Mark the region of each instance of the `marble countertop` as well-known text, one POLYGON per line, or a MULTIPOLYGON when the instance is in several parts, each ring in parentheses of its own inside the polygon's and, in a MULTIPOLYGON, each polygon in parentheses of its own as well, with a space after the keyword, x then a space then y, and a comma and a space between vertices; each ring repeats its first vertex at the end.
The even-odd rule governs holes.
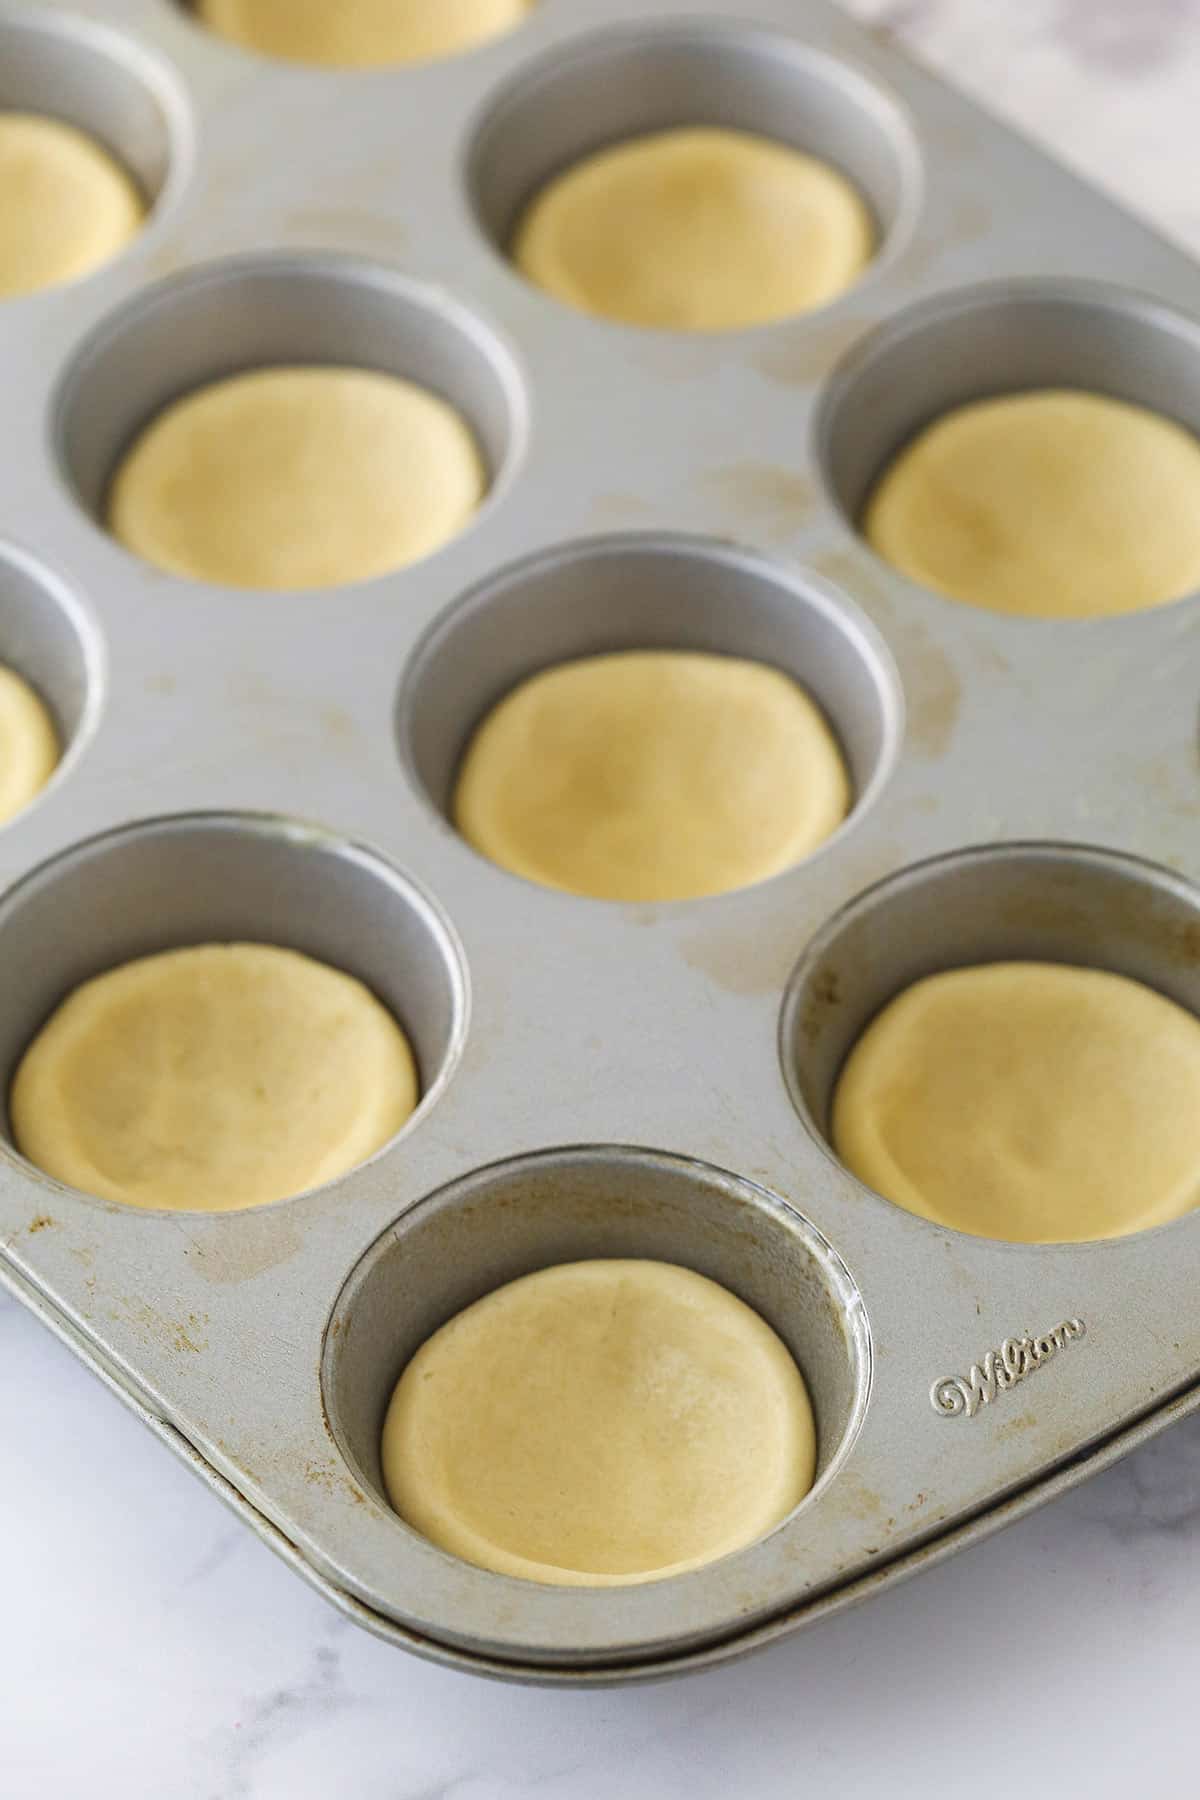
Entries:
MULTIPOLYGON (((831 1794, 942 1797, 1183 1795, 1194 1790, 1195 1698, 1200 1669, 1200 1419, 1180 1427, 1057 1504, 934 1571, 767 1653, 715 1673, 649 1688, 572 1695, 504 1687, 453 1675, 405 1657, 348 1626, 228 1515, 22 1308, 0 1297, 0 1597, 0 1796, 12 1800, 315 1800, 354 1795, 356 1800, 608 1800, 612 1796, 719 1800, 831 1794)), ((853 9, 1200 251, 1200 193, 1191 152, 1200 79, 1200 0, 853 0, 853 9)))

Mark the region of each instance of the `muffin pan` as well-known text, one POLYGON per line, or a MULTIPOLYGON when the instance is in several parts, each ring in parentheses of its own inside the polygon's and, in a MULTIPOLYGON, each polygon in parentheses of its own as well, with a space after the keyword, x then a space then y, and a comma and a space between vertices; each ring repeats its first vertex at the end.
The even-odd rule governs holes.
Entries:
POLYGON ((0 358, 9 454, 0 497, 0 656, 37 684, 56 713, 68 754, 45 794, 0 834, 0 1081, 64 992, 114 962, 172 945, 239 937, 292 945, 358 974, 398 1013, 419 1055, 425 1098, 403 1133, 368 1164, 327 1188, 253 1212, 215 1216, 127 1211, 60 1187, 0 1139, 0 1276, 300 1573, 378 1635, 462 1668, 563 1684, 631 1680, 711 1663, 788 1632, 994 1528, 1200 1403, 1200 1334, 1192 1290, 1200 1214, 1136 1238, 1081 1246, 1021 1247, 942 1231, 877 1199, 840 1168, 825 1139, 831 1084, 855 1033, 892 993, 932 969, 996 957, 1045 957, 1124 970, 1200 1012, 1196 597, 1138 616, 1080 623, 1004 619, 926 594, 874 558, 852 521, 880 464, 937 410, 973 397, 1037 383, 1084 384, 1200 422, 1200 275, 1181 253, 829 9, 760 0, 746 20, 706 0, 545 0, 522 28, 467 56, 418 68, 343 74, 274 64, 214 39, 169 0, 113 0, 103 27, 50 4, 0 10, 1 101, 58 111, 108 141, 157 201, 140 239, 95 277, 2 308, 0 358), (666 1257, 714 1276, 758 1308, 796 1352, 815 1398, 821 1455, 815 1490, 767 1540, 703 1570, 633 1590, 555 1590, 466 1568, 415 1536, 382 1501, 377 1438, 390 1385, 420 1339, 469 1301, 524 1270, 587 1255, 666 1257), (457 756, 480 715, 520 677, 561 657, 629 646, 696 647, 756 657, 801 674, 842 738, 858 796, 846 826, 807 863, 760 887, 699 903, 627 908, 540 890, 484 863, 444 817, 457 756), (470 528, 428 561, 358 588, 295 596, 224 591, 154 573, 117 547, 100 524, 112 464, 151 412, 200 382, 259 363, 360 362, 423 380, 461 408, 485 448, 491 492, 470 528), (551 170, 620 135, 691 121, 760 128, 832 160, 856 180, 877 214, 881 250, 862 282, 824 311, 747 333, 692 338, 621 328, 572 313, 524 284, 498 251, 518 206, 551 170))

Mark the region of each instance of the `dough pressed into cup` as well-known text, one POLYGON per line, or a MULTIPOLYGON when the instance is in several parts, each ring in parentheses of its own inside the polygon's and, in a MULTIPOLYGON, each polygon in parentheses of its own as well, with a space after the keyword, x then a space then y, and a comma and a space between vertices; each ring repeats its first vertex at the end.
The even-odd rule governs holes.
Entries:
POLYGON ((583 311, 627 324, 690 331, 724 331, 764 324, 821 306, 852 285, 874 255, 876 232, 867 204, 849 181, 827 163, 768 138, 723 128, 689 126, 634 138, 594 153, 550 181, 525 209, 513 236, 511 257, 527 278, 553 296, 583 311))
POLYGON ((760 1539, 792 1511, 813 1484, 816 1452, 813 1414, 803 1379, 783 1341, 760 1317, 726 1289, 687 1268, 653 1261, 599 1260, 549 1267, 505 1285, 457 1315, 422 1346, 399 1379, 383 1426, 382 1461, 389 1498, 404 1520, 440 1547, 485 1569, 549 1584, 611 1586, 655 1580, 696 1568, 760 1539))
POLYGON ((632 650, 577 660, 550 668, 521 683, 485 718, 465 750, 453 802, 453 817, 464 837, 492 862, 540 884, 596 898, 633 901, 689 899, 730 891, 774 876, 809 854, 842 824, 851 802, 850 784, 841 751, 820 710, 793 678, 763 664, 701 652, 632 650))
POLYGON ((0 298, 28 294, 87 275, 117 255, 140 230, 145 218, 145 202, 132 178, 100 143, 70 124, 38 114, 0 111, 0 298))
POLYGON ((56 730, 46 706, 24 679, 7 667, 0 665, 0 825, 11 818, 29 804, 46 785, 60 760, 60 748, 56 730))
POLYGON ((996 963, 956 969, 918 981, 886 1006, 853 1047, 835 1090, 831 1134, 840 1157, 863 1182, 912 1213, 974 1235, 1028 1243, 1082 1241, 1126 1235, 1185 1215, 1200 1202, 1200 1020, 1138 981, 1103 970, 1047 963, 996 963))
POLYGON ((863 531, 878 553, 912 579, 950 598, 985 609, 1028 617, 1084 619, 1128 613, 1162 605, 1200 587, 1200 441, 1184 427, 1143 407, 1084 391, 1053 389, 1006 395, 961 406, 935 420, 898 455, 868 496, 863 531))
POLYGON ((527 16, 536 0, 197 0, 196 13, 210 29, 249 49, 288 60, 328 67, 369 68, 424 61, 464 51, 515 28, 527 16))
POLYGON ((410 564, 437 549, 467 525, 484 496, 487 476, 478 444, 460 414, 439 396, 414 383, 381 372, 335 366, 283 366, 253 370, 211 383, 170 404, 144 428, 116 470, 107 501, 112 534, 143 559, 173 574, 226 586, 276 591, 317 589, 361 582, 410 564))
POLYGON ((418 1079, 412 1051, 398 1023, 360 981, 298 952, 261 944, 222 944, 185 948, 140 958, 87 981, 59 1005, 25 1052, 11 1087, 10 1114, 16 1145, 28 1159, 57 1179, 102 1198, 150 1209, 231 1211, 267 1204, 332 1180, 366 1160, 398 1132, 418 1103, 418 1079))

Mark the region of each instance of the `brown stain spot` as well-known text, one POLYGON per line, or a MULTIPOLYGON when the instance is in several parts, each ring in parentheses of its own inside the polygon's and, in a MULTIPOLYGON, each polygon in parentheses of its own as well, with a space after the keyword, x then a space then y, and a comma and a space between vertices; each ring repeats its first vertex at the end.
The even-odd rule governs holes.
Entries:
POLYGON ((235 705, 257 708, 264 708, 277 703, 279 697, 270 685, 264 675, 257 671, 246 669, 236 669, 230 673, 227 682, 228 699, 235 705))
POLYGON ((907 708, 907 735, 910 745, 930 758, 942 756, 950 746, 961 708, 962 684, 952 662, 932 633, 910 613, 896 608, 883 571, 872 568, 864 552, 836 551, 817 559, 817 568, 870 611, 883 631, 899 665, 907 708))
POLYGON ((979 665, 985 672, 1003 675, 1013 675, 1014 669, 1011 660, 1000 652, 995 646, 981 642, 976 647, 976 659, 979 665))
POLYGON ((818 1042, 828 1022, 828 1017, 841 1003, 840 981, 836 970, 826 967, 817 970, 811 981, 807 998, 799 1020, 799 1030, 810 1048, 818 1042))
POLYGON ((319 713, 319 723, 327 748, 342 749, 349 747, 354 741, 357 735, 357 728, 353 717, 343 708, 336 706, 327 706, 319 713))
POLYGON ((978 1302, 975 1298, 976 1280, 970 1269, 957 1261, 953 1245, 948 1241, 943 1242, 944 1257, 942 1266, 943 1272, 959 1291, 971 1294, 978 1316, 979 1312, 978 1302))
POLYGON ((158 247, 148 258, 145 266, 147 275, 153 279, 164 279, 181 271, 187 264, 189 259, 183 246, 177 243, 171 243, 158 247))
POLYGON ((494 1060, 496 1044, 486 1033, 470 1033, 462 1050, 460 1065, 464 1072, 473 1072, 489 1068, 494 1060))
POLYGON ((349 1477, 336 1461, 323 1462, 310 1458, 303 1461, 303 1473, 306 1483, 331 1496, 338 1494, 361 1507, 367 1506, 367 1499, 358 1484, 349 1477))
POLYGON ((1132 762, 1131 769, 1134 779, 1145 789, 1157 811, 1166 812, 1185 819, 1194 819, 1200 804, 1200 787, 1196 786, 1194 770, 1182 768, 1176 755, 1168 754, 1132 762))
POLYGON ((802 526, 813 510, 815 498, 811 481, 792 470, 760 461, 748 460, 708 470, 699 477, 699 486, 713 504, 720 508, 734 526, 774 540, 787 538, 802 526))
POLYGON ((886 586, 886 576, 863 547, 828 551, 815 558, 814 567, 822 574, 869 610, 878 611, 886 622, 892 620, 893 608, 886 586))
POLYGON ((908 704, 908 736, 913 746, 930 757, 941 757, 950 746, 961 708, 961 684, 953 665, 931 635, 910 619, 904 627, 905 655, 899 658, 908 704))
POLYGON ((844 319, 820 326, 795 324, 790 333, 765 347, 755 358, 755 367, 769 382, 790 387, 807 387, 823 380, 857 340, 874 327, 875 321, 844 319))
POLYGON ((42 1215, 35 1217, 27 1229, 30 1236, 37 1234, 56 1225, 56 1221, 48 1215, 42 1215))
MULTIPOLYGON (((858 1477, 852 1474, 845 1474, 842 1478, 839 1496, 846 1511, 850 1516, 861 1521, 878 1520, 882 1512, 881 1497, 858 1477)), ((869 1550, 867 1554, 878 1553, 869 1550)))
POLYGON ((1006 1421, 999 1429, 996 1435, 998 1440, 1009 1440, 1022 1435, 1037 1425, 1036 1416, 1029 1410, 1006 1421))
POLYGON ((1031 885, 998 910, 1001 925, 1020 931, 1036 930, 1070 940, 1070 960, 1109 966, 1112 960, 1111 944, 1124 938, 1138 941, 1144 949, 1155 951, 1171 964, 1191 971, 1200 960, 1200 924, 1195 919, 1157 909, 1139 887, 1111 892, 1101 909, 1089 904, 1091 878, 1087 868, 1067 868, 1056 873, 1054 890, 1037 889, 1031 885), (1071 890, 1077 890, 1084 898, 1075 900, 1071 890))
POLYGON ((284 217, 284 231, 289 236, 332 246, 367 249, 387 256, 406 249, 407 235, 405 227, 397 220, 358 208, 334 208, 302 208, 293 210, 284 217))
POLYGON ((737 932, 708 931, 695 934, 682 943, 681 952, 687 965, 708 977, 727 992, 743 995, 778 992, 782 989, 806 936, 804 929, 790 927, 784 940, 755 929, 737 932))
POLYGON ((963 244, 974 242, 988 234, 992 227, 992 211, 977 192, 971 192, 960 196, 952 206, 946 232, 946 241, 963 244))
POLYGON ((322 1491, 332 1494, 335 1487, 337 1472, 331 1465, 307 1459, 304 1465, 304 1479, 308 1484, 319 1487, 322 1491))
POLYGON ((595 495, 587 516, 588 525, 597 528, 609 527, 631 523, 639 523, 653 512, 651 505, 641 496, 632 492, 613 490, 595 495))
POLYGON ((906 1511, 914 1513, 922 1509, 928 1502, 928 1494, 924 1491, 920 1491, 913 1500, 907 1504, 906 1511))
POLYGON ((140 1299, 127 1297, 120 1302, 125 1311, 114 1310, 111 1315, 115 1320, 131 1325, 147 1337, 178 1353, 200 1354, 208 1348, 208 1339, 201 1334, 208 1321, 209 1314, 189 1313, 183 1322, 169 1319, 140 1299))
POLYGON ((174 676, 166 673, 147 676, 144 683, 145 691, 151 695, 169 697, 175 694, 177 684, 174 676))
POLYGON ((281 1211, 270 1209, 259 1217, 249 1214, 237 1215, 236 1224, 230 1218, 227 1228, 207 1241, 190 1240, 185 1253, 188 1263, 202 1278, 216 1285, 231 1285, 253 1279, 281 1266, 300 1252, 304 1244, 298 1226, 281 1211))

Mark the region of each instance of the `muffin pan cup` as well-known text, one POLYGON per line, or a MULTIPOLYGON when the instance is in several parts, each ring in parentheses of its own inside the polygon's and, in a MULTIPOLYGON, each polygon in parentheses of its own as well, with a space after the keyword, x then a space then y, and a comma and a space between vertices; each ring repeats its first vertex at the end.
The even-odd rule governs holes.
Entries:
MULTIPOLYGON (((0 1139, 0 1276, 309 1581, 378 1635, 467 1670, 574 1685, 638 1679, 711 1663, 798 1628, 996 1527, 1200 1403, 1200 1334, 1193 1294, 1200 1214, 1138 1237, 1085 1246, 1022 1247, 944 1232, 877 1199, 840 1168, 823 1137, 830 1084, 856 1029, 915 973, 984 956, 1053 955, 1125 969, 1200 1007, 1199 598, 1095 624, 1003 619, 926 594, 875 558, 851 520, 881 461, 938 406, 1026 382, 1090 382, 1200 422, 1200 273, 1182 254, 831 10, 760 0, 751 23, 706 0, 544 0, 523 28, 458 60, 368 75, 282 67, 215 40, 168 0, 113 0, 104 34, 53 4, 27 6, 55 57, 70 43, 73 94, 92 53, 153 74, 164 99, 161 199, 129 251, 89 280, 0 309, 0 366, 9 450, 0 498, 0 659, 27 665, 73 741, 60 775, 0 836, 0 1059, 6 1079, 29 1034, 74 983, 113 960, 216 935, 289 943, 352 968, 394 1005, 415 1039, 426 1099, 397 1141, 332 1186, 257 1211, 216 1216, 128 1211, 62 1188, 0 1139), (625 1590, 553 1590, 468 1569, 417 1538, 382 1503, 371 1445, 389 1386, 418 1337, 497 1279, 581 1253, 666 1255, 722 1278, 768 1315, 806 1364, 821 1422, 821 1473, 814 1493, 762 1543, 685 1577, 625 1590), (507 684, 558 656, 641 641, 795 660, 842 737, 860 792, 847 826, 811 860, 763 886, 701 903, 620 907, 541 890, 489 866, 456 837, 444 814, 460 739, 507 684), (190 385, 259 360, 367 362, 429 379, 472 419, 491 464, 493 491, 471 528, 423 564, 339 593, 253 595, 175 580, 133 560, 100 525, 111 462, 150 412, 190 385), (677 123, 688 92, 708 123, 794 118, 794 141, 843 161, 865 186, 885 231, 878 260, 857 287, 821 312, 745 333, 673 337, 581 317, 525 285, 495 246, 546 142, 566 160, 607 132, 677 123), (662 92, 631 91, 642 49, 662 92), (554 128, 533 129, 543 85, 554 128)), ((108 105, 112 65, 98 61, 94 100, 108 105)))

